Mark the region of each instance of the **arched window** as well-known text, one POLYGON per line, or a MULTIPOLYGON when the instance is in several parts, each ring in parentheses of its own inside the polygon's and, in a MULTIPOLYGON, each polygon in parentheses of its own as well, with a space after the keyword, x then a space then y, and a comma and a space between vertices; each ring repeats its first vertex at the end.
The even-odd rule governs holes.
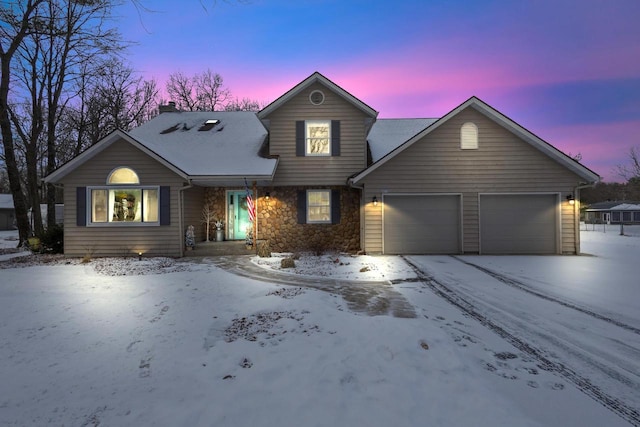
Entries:
POLYGON ((110 174, 107 180, 107 184, 139 184, 140 182, 138 176, 135 171, 127 167, 120 167, 113 170, 110 174))
POLYGON ((159 186, 140 186, 140 180, 136 172, 128 167, 118 167, 108 175, 105 186, 89 187, 88 192, 90 203, 90 219, 89 223, 94 225, 136 223, 144 223, 159 224, 159 186))
POLYGON ((467 122, 462 125, 461 130, 461 149, 478 149, 478 129, 476 125, 471 122, 467 122))

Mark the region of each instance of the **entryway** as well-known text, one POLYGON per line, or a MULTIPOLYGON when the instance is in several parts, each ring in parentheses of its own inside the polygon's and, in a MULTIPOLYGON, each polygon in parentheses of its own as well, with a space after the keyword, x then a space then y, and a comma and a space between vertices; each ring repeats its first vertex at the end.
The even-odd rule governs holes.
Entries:
POLYGON ((242 190, 236 191, 227 191, 227 225, 227 234, 226 238, 229 240, 245 240, 247 235, 247 230, 251 228, 251 223, 249 220, 246 191, 242 190))

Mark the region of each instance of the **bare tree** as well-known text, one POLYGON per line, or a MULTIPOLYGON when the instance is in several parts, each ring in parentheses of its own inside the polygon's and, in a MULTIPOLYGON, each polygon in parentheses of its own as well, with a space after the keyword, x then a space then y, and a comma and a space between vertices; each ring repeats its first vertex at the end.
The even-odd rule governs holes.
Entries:
POLYGON ((618 175, 628 181, 635 179, 640 179, 640 150, 637 146, 632 146, 629 150, 628 154, 629 164, 622 165, 618 165, 616 168, 618 175))
POLYGON ((19 172, 16 159, 12 125, 10 117, 9 104, 9 98, 11 83, 11 66, 15 55, 23 41, 30 34, 31 28, 30 24, 38 7, 43 4, 45 0, 29 0, 19 2, 3 3, 0 7, 0 65, 1 69, 0 84, 0 126, 2 137, 5 165, 10 188, 13 198, 19 235, 19 245, 23 245, 28 239, 30 230, 25 199, 21 185, 19 172))
POLYGON ((263 105, 257 101, 253 100, 249 98, 242 98, 240 101, 237 97, 229 101, 225 106, 225 111, 252 111, 256 112, 261 110, 263 107, 263 105))
POLYGON ((202 111, 216 111, 224 108, 224 105, 231 95, 229 90, 223 86, 223 78, 217 73, 213 73, 209 68, 205 72, 189 77, 180 72, 170 74, 166 85, 166 89, 169 96, 170 100, 176 103, 176 107, 182 110, 191 111, 201 110, 202 111))

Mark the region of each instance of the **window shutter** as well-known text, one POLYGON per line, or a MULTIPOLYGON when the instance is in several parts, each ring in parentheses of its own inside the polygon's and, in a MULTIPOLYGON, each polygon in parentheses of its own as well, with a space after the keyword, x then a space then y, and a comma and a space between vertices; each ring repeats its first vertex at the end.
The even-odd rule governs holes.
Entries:
POLYGON ((170 186, 160 186, 160 225, 170 225, 170 186))
POLYGON ((306 191, 302 190, 297 192, 297 212, 298 224, 305 224, 307 215, 306 208, 307 208, 306 191))
POLYGON ((331 220, 332 224, 339 224, 341 219, 341 208, 340 204, 341 198, 341 190, 331 190, 331 220))
POLYGON ((331 120, 331 156, 340 156, 340 120, 331 120))
POLYGON ((86 187, 76 187, 76 222, 77 226, 86 226, 87 224, 86 212, 87 204, 87 200, 86 187))
POLYGON ((305 156, 305 121, 296 121, 296 156, 305 156))

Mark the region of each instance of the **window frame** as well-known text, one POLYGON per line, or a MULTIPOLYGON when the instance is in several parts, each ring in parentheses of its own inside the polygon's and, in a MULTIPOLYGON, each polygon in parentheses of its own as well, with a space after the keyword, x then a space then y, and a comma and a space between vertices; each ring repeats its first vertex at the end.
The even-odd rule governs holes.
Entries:
POLYGON ((86 186, 86 227, 124 227, 157 226, 161 226, 161 187, 157 185, 119 184, 121 185, 112 185, 86 186), (94 221, 93 216, 93 207, 94 203, 93 194, 94 190, 107 190, 107 199, 109 199, 109 192, 121 190, 130 191, 140 191, 140 205, 141 209, 140 216, 140 221, 110 221, 107 214, 107 221, 94 221), (145 212, 144 207, 144 193, 151 190, 156 191, 157 196, 156 207, 157 211, 156 216, 156 221, 144 221, 145 212))
POLYGON ((306 192, 306 224, 332 224, 332 189, 307 189, 306 192), (324 207, 328 208, 328 220, 310 220, 310 212, 312 207, 324 207), (311 193, 326 193, 328 196, 328 205, 310 205, 310 197, 309 197, 311 193))
POLYGON ((322 119, 318 120, 304 120, 304 138, 305 156, 310 157, 332 157, 332 120, 327 120, 322 119), (327 129, 327 152, 317 153, 312 153, 310 150, 310 141, 312 138, 309 134, 309 126, 314 125, 326 125, 327 129))

